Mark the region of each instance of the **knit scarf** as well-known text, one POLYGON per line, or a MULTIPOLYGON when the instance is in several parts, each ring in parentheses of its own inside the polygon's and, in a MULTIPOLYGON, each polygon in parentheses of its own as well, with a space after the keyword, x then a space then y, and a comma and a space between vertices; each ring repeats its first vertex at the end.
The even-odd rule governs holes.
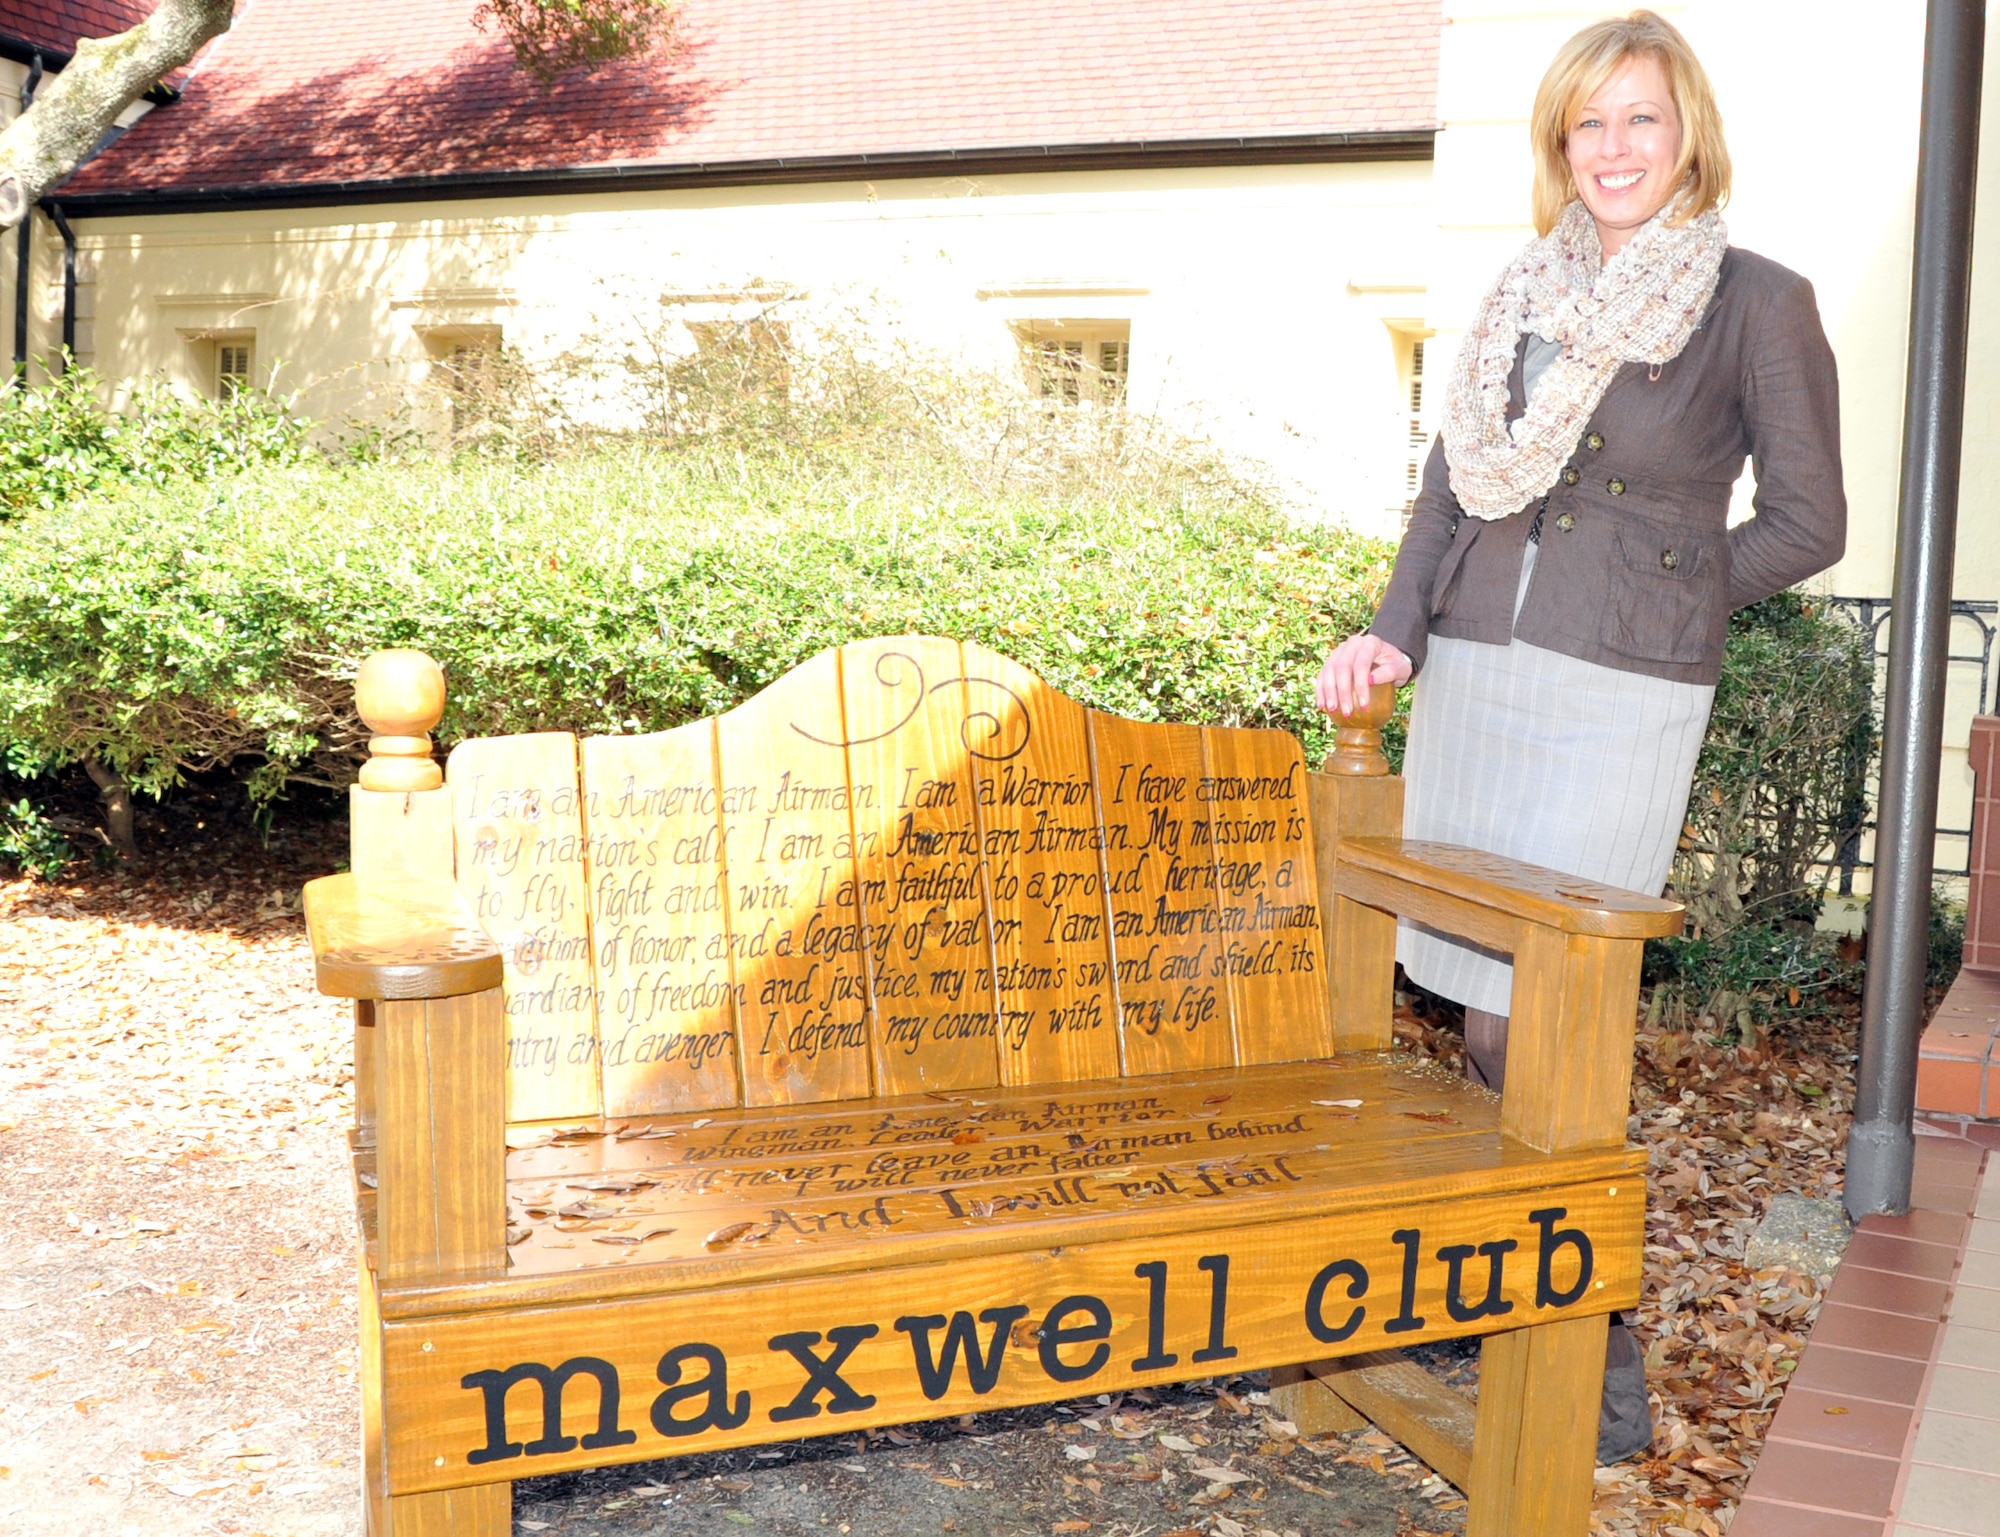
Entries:
POLYGON ((1663 364, 1679 354, 1708 306, 1728 243, 1725 225, 1712 210, 1678 227, 1665 223, 1665 211, 1641 227, 1618 253, 1605 262, 1594 222, 1580 200, 1571 203, 1549 234, 1532 242, 1509 264, 1483 302, 1451 373, 1443 435, 1451 487, 1465 513, 1490 521, 1517 513, 1554 485, 1608 386, 1624 362, 1663 364), (1508 423, 1509 379, 1524 330, 1563 344, 1563 354, 1548 365, 1523 415, 1508 423))

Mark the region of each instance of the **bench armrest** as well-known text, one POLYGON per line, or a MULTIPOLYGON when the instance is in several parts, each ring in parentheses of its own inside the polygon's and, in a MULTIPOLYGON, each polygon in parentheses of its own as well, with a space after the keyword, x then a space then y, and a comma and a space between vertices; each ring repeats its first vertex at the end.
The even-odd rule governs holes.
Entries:
POLYGON ((1469 849, 1386 837, 1350 837, 1337 842, 1333 866, 1336 1039, 1388 1044, 1393 1030, 1387 1006, 1398 915, 1512 956, 1514 973, 1502 1130, 1532 1147, 1550 1152, 1620 1144, 1625 1141, 1643 940, 1680 933, 1685 916, 1681 905, 1469 849), (1343 965, 1355 973, 1351 987, 1338 973, 1343 965))
POLYGON ((376 1000, 440 999, 482 992, 502 985, 502 956, 452 886, 384 890, 363 886, 352 873, 311 880, 305 887, 305 909, 318 990, 330 996, 376 1000))
POLYGON ((1497 923, 1510 927, 1522 921, 1570 934, 1637 940, 1680 934, 1685 917, 1682 905, 1480 851, 1447 844, 1388 837, 1343 838, 1337 847, 1336 888, 1342 895, 1412 917, 1447 932, 1459 932, 1452 913, 1471 930, 1461 936, 1482 941, 1497 923))

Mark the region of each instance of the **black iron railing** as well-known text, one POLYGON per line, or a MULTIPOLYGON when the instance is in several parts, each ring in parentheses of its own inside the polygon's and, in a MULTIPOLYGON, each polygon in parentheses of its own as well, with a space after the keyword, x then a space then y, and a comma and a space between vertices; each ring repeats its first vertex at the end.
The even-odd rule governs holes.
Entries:
MULTIPOLYGON (((1996 708, 1993 674, 1994 641, 2000 630, 2000 600, 1955 599, 1952 604, 1951 645, 1947 660, 1970 683, 1969 669, 1977 667, 1978 686, 1972 714, 1987 713, 1996 708)), ((1881 699, 1887 663, 1887 626, 1893 602, 1887 597, 1832 596, 1827 603, 1847 614, 1868 637, 1876 660, 1875 699, 1881 699)), ((1876 828, 1872 814, 1827 862, 1838 869, 1838 894, 1852 895, 1854 871, 1872 866, 1872 861, 1862 857, 1864 838, 1876 828)), ((1964 857, 1953 864, 1934 863, 1935 875, 1962 876, 1969 872, 1971 828, 1939 825, 1937 840, 1957 840, 1965 849, 1964 857)), ((1947 740, 1968 734, 1954 731, 1955 723, 1947 723, 1947 740)))

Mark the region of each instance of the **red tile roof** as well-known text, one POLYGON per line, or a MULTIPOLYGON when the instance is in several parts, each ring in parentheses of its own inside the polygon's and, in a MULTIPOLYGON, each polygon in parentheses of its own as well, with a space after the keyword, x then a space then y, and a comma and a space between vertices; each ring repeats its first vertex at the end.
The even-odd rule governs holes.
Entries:
POLYGON ((1201 0, 684 0, 678 29, 684 45, 565 80, 546 96, 512 64, 506 41, 471 24, 475 0, 256 0, 195 65, 179 102, 153 112, 62 190, 65 202, 110 194, 287 189, 589 169, 720 168, 753 163, 1004 152, 1024 148, 1422 132, 1434 127, 1440 0, 1265 0, 1253 5, 1201 0))
POLYGON ((69 55, 80 37, 105 37, 127 30, 145 18, 153 9, 152 0, 0 0, 0 35, 54 54, 69 55))

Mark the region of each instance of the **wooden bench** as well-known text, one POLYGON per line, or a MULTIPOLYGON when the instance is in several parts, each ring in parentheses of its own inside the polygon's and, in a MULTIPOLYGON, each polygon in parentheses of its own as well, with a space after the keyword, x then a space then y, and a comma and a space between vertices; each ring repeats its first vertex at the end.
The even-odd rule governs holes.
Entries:
POLYGON ((898 636, 825 652, 724 716, 653 736, 537 734, 460 742, 442 782, 426 735, 442 716, 444 677, 421 652, 379 653, 357 680, 359 713, 377 734, 352 801, 353 869, 306 888, 319 988, 354 1000, 368 1526, 375 1537, 509 1532, 510 1479, 1270 1367, 1285 1411, 1314 1428, 1358 1405, 1467 1490, 1473 1537, 1581 1535, 1587 1523, 1607 1313, 1639 1298, 1645 1158, 1624 1142, 1641 940, 1679 930, 1678 907, 1484 855, 1399 839, 1402 787, 1378 753, 1387 689, 1316 774, 1287 733, 1139 723, 1084 709, 1009 659, 970 643, 898 636), (1504 1100, 1391 1050, 1396 913, 1515 956, 1514 1024, 1504 1100), (1484 1334, 1476 1430, 1469 1406, 1383 1350, 1484 1334))

